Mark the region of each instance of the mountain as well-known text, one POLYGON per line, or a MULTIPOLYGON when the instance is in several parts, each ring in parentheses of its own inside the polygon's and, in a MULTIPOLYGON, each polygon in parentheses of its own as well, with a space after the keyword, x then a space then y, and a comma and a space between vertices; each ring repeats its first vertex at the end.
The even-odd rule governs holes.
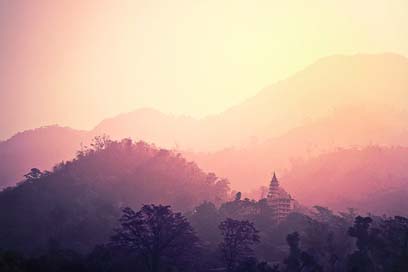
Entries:
POLYGON ((335 210, 344 210, 348 208, 357 208, 360 213, 373 212, 377 214, 397 215, 408 216, 408 211, 408 167, 408 147, 384 147, 372 146, 359 149, 341 149, 318 156, 305 162, 299 162, 293 165, 290 171, 282 176, 281 183, 302 203, 308 205, 317 204, 327 206, 335 210))
POLYGON ((45 131, 52 128, 42 128, 44 136, 40 143, 31 143, 30 137, 36 137, 36 131, 25 132, 26 137, 14 137, 0 144, 0 165, 4 165, 0 171, 0 184, 10 185, 33 167, 48 169, 55 163, 70 157, 80 148, 81 141, 86 143, 96 135, 108 134, 115 140, 127 137, 152 143, 171 149, 180 150, 187 158, 196 161, 205 171, 214 171, 220 175, 228 178, 234 188, 246 191, 265 184, 273 170, 284 171, 288 169, 293 161, 302 160, 339 148, 362 147, 369 145, 407 146, 408 114, 408 101, 407 97, 408 81, 408 58, 394 54, 360 54, 351 56, 337 55, 321 59, 290 77, 266 88, 250 99, 219 114, 200 119, 181 116, 168 115, 152 109, 141 109, 104 120, 89 132, 69 132, 80 136, 64 136, 52 132, 49 137, 45 131), (30 145, 35 147, 42 146, 34 152, 28 150, 30 145), (9 145, 22 148, 11 148, 9 145), (56 154, 57 149, 62 152, 56 154))
POLYGON ((195 164, 186 160, 178 154, 167 150, 154 147, 142 142, 134 143, 128 139, 118 142, 97 138, 90 148, 82 150, 75 159, 57 165, 52 172, 41 173, 36 169, 32 169, 26 180, 15 187, 11 187, 0 192, 0 238, 2 247, 28 253, 38 254, 47 250, 50 242, 58 241, 63 248, 87 251, 97 244, 107 241, 117 223, 121 208, 128 206, 138 210, 143 204, 156 204, 171 205, 173 210, 188 211, 205 200, 218 204, 226 199, 229 190, 227 182, 203 171, 195 164))
POLYGON ((147 108, 144 108, 133 111, 133 112, 121 114, 115 117, 106 119, 99 123, 90 133, 90 134, 94 136, 106 134, 115 139, 120 139, 130 137, 133 139, 138 139, 169 148, 173 148, 178 147, 178 145, 193 147, 196 143, 197 133, 200 129, 200 123, 198 120, 185 116, 181 116, 167 115, 156 110, 147 108))
POLYGON ((48 126, 22 132, 15 135, 11 138, 0 143, 0 188, 10 186, 23 179, 23 175, 27 173, 31 168, 36 167, 43 169, 51 169, 56 163, 73 158, 76 151, 80 149, 81 142, 88 142, 87 131, 80 131, 65 127, 53 126, 48 126))
POLYGON ((307 67, 303 70, 288 78, 266 88, 253 97, 219 115, 206 119, 210 123, 218 123, 219 135, 238 135, 230 138, 230 144, 237 136, 242 142, 252 136, 261 140, 280 135, 295 127, 301 126, 307 121, 312 121, 324 117, 336 109, 352 106, 356 107, 367 106, 371 107, 386 106, 398 109, 408 109, 407 89, 408 85, 408 58, 394 54, 378 54, 374 55, 362 54, 348 56, 340 55, 326 57, 307 67))
MULTIPOLYGON (((259 198, 265 194, 265 190, 269 184, 272 173, 268 170, 281 165, 281 170, 277 172, 280 183, 292 196, 303 205, 310 207, 316 205, 327 207, 336 211, 344 211, 349 208, 356 208, 361 215, 370 212, 381 215, 408 215, 408 167, 408 147, 397 147, 373 146, 344 148, 313 154, 308 157, 293 159, 285 163, 280 160, 279 150, 276 146, 277 154, 269 150, 254 155, 248 150, 227 150, 217 153, 217 159, 209 153, 203 162, 214 167, 217 173, 230 179, 234 189, 241 189, 253 198, 259 198)), ((260 152, 261 148, 253 152, 260 152)))
POLYGON ((292 129, 323 118, 336 110, 348 107, 367 107, 374 108, 391 107, 397 110, 408 110, 407 90, 408 86, 408 58, 394 54, 358 54, 349 56, 339 55, 324 58, 309 66, 290 77, 266 88, 253 97, 238 105, 229 109, 222 113, 197 120, 193 118, 169 116, 153 110, 139 110, 112 118, 99 124, 94 131, 106 133, 120 138, 129 137, 140 139, 170 148, 177 146, 183 150, 187 150, 208 152, 230 147, 239 147, 257 140, 262 141, 279 136, 292 129))
POLYGON ((214 171, 220 175, 227 177, 236 190, 248 191, 256 187, 268 185, 271 173, 275 170, 281 173, 286 171, 295 163, 299 161, 305 161, 316 156, 342 148, 363 147, 372 145, 389 146, 408 146, 408 111, 400 111, 385 107, 370 108, 348 107, 335 111, 323 118, 292 129, 280 136, 271 138, 265 141, 258 141, 239 148, 229 148, 214 152, 184 152, 186 157, 197 162, 204 169, 214 171))

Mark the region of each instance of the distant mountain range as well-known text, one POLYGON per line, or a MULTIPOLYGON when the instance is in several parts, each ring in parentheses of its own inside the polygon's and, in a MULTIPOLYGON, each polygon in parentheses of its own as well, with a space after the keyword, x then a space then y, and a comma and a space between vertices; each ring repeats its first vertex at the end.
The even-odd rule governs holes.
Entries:
POLYGON ((329 207, 335 210, 344 210, 348 208, 357 208, 359 213, 372 212, 380 214, 408 216, 408 167, 408 147, 397 147, 389 148, 372 146, 358 149, 342 149, 324 154, 304 162, 297 162, 282 178, 283 185, 305 205, 315 205, 317 200, 321 205, 329 207))
MULTIPOLYGON (((209 116, 199 120, 187 117, 166 115, 152 109, 142 109, 102 121, 92 132, 99 134, 106 133, 115 138, 133 137, 157 144, 169 148, 177 147, 183 150, 200 151, 206 152, 218 150, 229 147, 238 147, 256 141, 262 141, 282 135, 292 129, 326 117, 334 111, 348 107, 381 108, 385 107, 397 110, 408 110, 407 92, 408 88, 408 58, 393 54, 374 55, 334 56, 321 59, 293 76, 269 86, 250 99, 217 115, 209 116)), ((362 118, 357 111, 350 118, 362 118)))
MULTIPOLYGON (((37 129, 17 134, 8 140, 0 143, 0 187, 16 183, 32 166, 47 170, 59 161, 70 159, 80 147, 80 142, 87 144, 95 135, 108 134, 114 139, 130 137, 136 140, 142 140, 167 148, 180 150, 187 158, 195 161, 205 170, 214 172, 229 179, 233 188, 246 191, 268 183, 270 174, 274 169, 285 175, 281 178, 289 177, 294 165, 300 161, 308 161, 341 148, 362 147, 379 145, 385 147, 408 146, 408 58, 394 54, 381 54, 371 55, 360 54, 351 56, 338 55, 324 58, 309 66, 290 77, 266 88, 250 99, 219 114, 200 119, 196 119, 184 116, 167 115, 152 109, 141 109, 104 120, 91 131, 80 131, 54 126, 37 129)), ((347 194, 348 187, 342 191, 340 186, 337 194, 347 194)), ((317 196, 316 204, 324 201, 317 196)), ((295 187, 290 186, 292 190, 296 191, 295 187)))

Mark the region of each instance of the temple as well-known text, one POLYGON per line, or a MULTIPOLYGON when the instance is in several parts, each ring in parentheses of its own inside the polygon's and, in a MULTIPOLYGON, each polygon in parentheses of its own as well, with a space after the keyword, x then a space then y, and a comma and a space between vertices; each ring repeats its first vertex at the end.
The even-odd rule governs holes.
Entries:
POLYGON ((279 186, 279 182, 276 176, 275 171, 271 180, 267 197, 267 201, 269 205, 273 210, 273 215, 277 222, 279 222, 286 218, 287 215, 293 210, 294 200, 289 193, 287 193, 284 189, 279 186))

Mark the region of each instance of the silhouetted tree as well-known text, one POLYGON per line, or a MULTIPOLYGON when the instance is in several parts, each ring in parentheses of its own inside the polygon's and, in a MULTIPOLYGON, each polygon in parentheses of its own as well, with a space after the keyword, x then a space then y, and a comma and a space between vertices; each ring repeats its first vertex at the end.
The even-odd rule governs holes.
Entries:
POLYGON ((111 141, 113 140, 110 140, 110 137, 106 135, 102 135, 102 136, 95 136, 91 144, 91 148, 96 152, 106 149, 110 145, 115 142, 111 141))
POLYGON ((393 218, 385 219, 380 225, 380 234, 381 238, 380 243, 375 243, 374 256, 376 264, 377 263, 386 271, 408 271, 408 218, 397 216, 393 218))
POLYGON ((337 215, 327 208, 316 206, 314 207, 317 212, 313 212, 312 217, 305 222, 305 228, 303 229, 302 242, 303 247, 318 260, 323 266, 325 271, 339 271, 345 264, 347 256, 353 248, 353 242, 351 237, 347 233, 348 229, 351 225, 349 218, 349 213, 342 213, 341 215, 337 215))
POLYGON ((304 272, 308 271, 313 272, 318 272, 322 271, 322 269, 315 259, 314 256, 300 249, 300 238, 298 232, 293 232, 295 233, 288 234, 286 239, 290 249, 289 256, 285 259, 284 263, 286 264, 286 270, 284 271, 291 272, 304 272))
POLYGON ((161 267, 167 265, 178 265, 177 261, 181 260, 188 254, 192 254, 197 245, 198 240, 195 235, 192 228, 186 218, 179 213, 173 213, 169 206, 155 205, 144 205, 138 213, 129 208, 123 209, 123 214, 120 220, 121 227, 116 230, 116 234, 111 239, 114 246, 125 248, 139 255, 143 260, 148 271, 155 272, 160 271, 161 267))
POLYGON ((238 267, 235 270, 235 272, 279 272, 279 266, 277 265, 271 266, 266 262, 260 262, 255 258, 247 258, 239 263, 238 267))
POLYGON ((349 256, 349 261, 348 263, 350 271, 355 272, 368 272, 375 271, 375 266, 371 255, 372 243, 376 238, 377 232, 370 232, 370 224, 372 223, 372 219, 369 217, 363 217, 359 216, 355 218, 354 225, 350 227, 348 232, 350 236, 356 238, 356 245, 358 250, 349 256))
POLYGON ((241 196, 242 196, 241 192, 237 192, 235 196, 235 201, 240 201, 241 200, 241 196))
POLYGON ((32 168, 29 173, 25 174, 24 176, 27 180, 28 181, 33 181, 41 178, 43 174, 38 168, 32 168))
POLYGON ((206 245, 216 245, 220 242, 221 238, 218 227, 221 221, 221 217, 216 207, 213 203, 209 202, 204 202, 196 207, 192 213, 190 214, 188 218, 201 241, 206 245))
POLYGON ((235 220, 228 218, 220 224, 219 228, 223 237, 223 241, 220 245, 221 250, 226 267, 227 271, 234 271, 240 262, 253 255, 253 245, 259 242, 259 236, 254 224, 248 221, 243 221, 235 220))
POLYGON ((297 232, 293 232, 295 233, 288 234, 286 240, 289 246, 290 251, 288 256, 284 262, 286 265, 286 271, 289 272, 296 272, 300 271, 301 264, 300 259, 301 255, 301 251, 299 247, 300 240, 299 235, 297 232))

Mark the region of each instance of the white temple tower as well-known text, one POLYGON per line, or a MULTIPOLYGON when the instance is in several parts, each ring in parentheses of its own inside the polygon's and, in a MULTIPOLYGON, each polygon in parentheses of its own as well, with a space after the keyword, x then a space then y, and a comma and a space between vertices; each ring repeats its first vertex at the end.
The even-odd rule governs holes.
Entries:
POLYGON ((271 180, 267 197, 267 201, 269 205, 273 210, 273 215, 277 222, 279 222, 286 218, 286 216, 290 213, 293 208, 293 200, 291 196, 284 189, 279 186, 279 182, 276 176, 275 171, 271 180))

